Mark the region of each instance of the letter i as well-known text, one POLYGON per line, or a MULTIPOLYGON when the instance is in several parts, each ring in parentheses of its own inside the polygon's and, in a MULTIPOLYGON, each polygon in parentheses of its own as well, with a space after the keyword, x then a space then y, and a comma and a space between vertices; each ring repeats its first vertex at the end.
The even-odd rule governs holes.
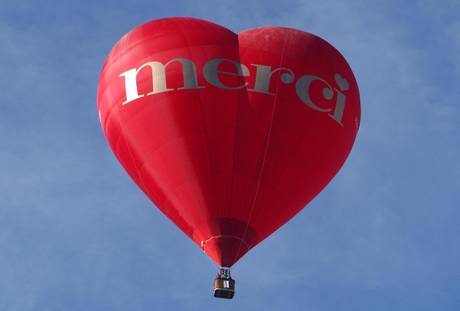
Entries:
POLYGON ((347 80, 340 75, 341 74, 335 73, 334 78, 336 82, 340 89, 341 90, 334 89, 337 93, 337 99, 334 114, 329 114, 332 118, 338 122, 341 126, 343 126, 342 121, 346 98, 344 94, 340 91, 345 91, 349 89, 349 84, 347 80))

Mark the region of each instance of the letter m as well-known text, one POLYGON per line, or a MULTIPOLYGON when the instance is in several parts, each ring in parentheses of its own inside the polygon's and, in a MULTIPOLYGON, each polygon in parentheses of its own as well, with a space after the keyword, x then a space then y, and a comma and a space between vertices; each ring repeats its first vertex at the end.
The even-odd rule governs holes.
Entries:
POLYGON ((146 94, 147 96, 174 90, 175 89, 167 88, 166 73, 166 67, 174 62, 178 62, 182 65, 183 87, 178 88, 178 90, 192 89, 203 88, 197 84, 196 66, 191 60, 184 58, 176 58, 169 61, 165 64, 155 61, 146 63, 137 68, 131 69, 120 74, 119 77, 124 77, 125 84, 126 100, 121 104, 124 105, 139 98, 144 97, 145 94, 138 94, 137 75, 141 70, 147 67, 151 68, 152 86, 152 91, 146 94))

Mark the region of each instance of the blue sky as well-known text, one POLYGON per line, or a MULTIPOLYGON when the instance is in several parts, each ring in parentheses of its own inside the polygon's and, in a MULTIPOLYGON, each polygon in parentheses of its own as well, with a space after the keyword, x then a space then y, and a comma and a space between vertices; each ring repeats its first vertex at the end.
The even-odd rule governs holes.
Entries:
POLYGON ((140 1, 3 1, 0 7, 0 311, 104 310, 337 310, 460 310, 460 109, 459 105, 460 5, 457 1, 389 1, 170 1, 140 1), (100 128, 96 108, 96 91, 100 69, 113 44, 127 31, 146 21, 167 16, 191 16, 211 20, 237 32, 249 28, 278 25, 297 28, 320 35, 343 53, 354 71, 361 90, 362 121, 357 140, 348 161, 332 183, 298 216, 249 253, 234 267, 233 275, 237 281, 237 295, 231 302, 211 298, 212 280, 216 271, 214 264, 155 208, 129 178, 110 151, 100 128))

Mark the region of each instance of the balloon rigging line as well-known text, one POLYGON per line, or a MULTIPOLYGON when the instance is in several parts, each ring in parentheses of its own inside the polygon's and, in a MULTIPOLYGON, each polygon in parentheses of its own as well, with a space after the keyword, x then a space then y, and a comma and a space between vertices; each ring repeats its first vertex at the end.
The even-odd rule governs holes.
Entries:
MULTIPOLYGON (((213 168, 213 164, 211 160, 212 159, 211 154, 209 147, 209 139, 203 108, 203 104, 202 95, 200 90, 198 90, 199 102, 200 112, 202 127, 202 133, 204 137, 205 141, 205 144, 206 152, 208 156, 208 163, 210 172, 214 172, 213 168)), ((177 27, 178 31, 182 34, 183 39, 187 44, 187 54, 191 57, 189 58, 193 59, 192 54, 189 43, 186 36, 181 27, 177 27)), ((215 195, 216 197, 216 192, 217 192, 215 188, 216 185, 215 178, 214 174, 211 173, 212 183, 214 187, 214 189, 213 193, 215 202, 217 201, 215 195)))
MULTIPOLYGON (((278 100, 277 102, 279 91, 278 93, 280 83, 280 79, 278 79, 276 85, 276 90, 274 98, 274 103, 271 118, 270 126, 267 135, 263 156, 262 160, 261 169, 259 174, 255 194, 251 206, 248 219, 247 220, 246 225, 241 241, 242 241, 245 240, 250 221, 252 217, 255 205, 260 189, 263 173, 265 167, 265 163, 270 142, 272 129, 278 100)), ((290 36, 286 39, 285 39, 280 59, 280 63, 278 68, 282 66, 288 41, 290 40, 290 36)), ((240 244, 237 252, 234 254, 234 262, 241 250, 242 242, 240 244)))

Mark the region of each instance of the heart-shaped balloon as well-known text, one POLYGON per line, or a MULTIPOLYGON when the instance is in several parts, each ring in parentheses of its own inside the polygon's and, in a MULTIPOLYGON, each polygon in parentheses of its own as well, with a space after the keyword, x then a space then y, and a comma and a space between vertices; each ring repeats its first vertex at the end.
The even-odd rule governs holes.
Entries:
POLYGON ((219 265, 229 267, 248 251, 293 217, 322 190, 341 168, 351 149, 358 130, 360 118, 359 92, 353 73, 345 60, 337 50, 321 38, 298 30, 276 27, 265 27, 244 31, 238 34, 216 24, 194 18, 168 18, 149 22, 129 32, 112 49, 102 69, 98 92, 98 109, 103 130, 114 153, 133 180, 166 216, 170 219, 219 265))

